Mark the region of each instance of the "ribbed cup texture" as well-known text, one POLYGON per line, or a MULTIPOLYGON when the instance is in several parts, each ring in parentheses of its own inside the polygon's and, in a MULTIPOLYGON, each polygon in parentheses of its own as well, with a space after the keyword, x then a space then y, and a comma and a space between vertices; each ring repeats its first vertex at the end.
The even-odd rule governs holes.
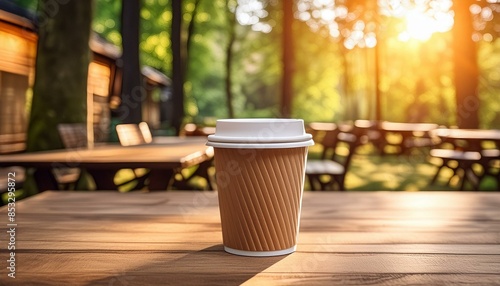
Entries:
POLYGON ((235 249, 250 251, 273 251, 287 249, 295 246, 298 232, 300 211, 307 151, 307 147, 298 148, 270 149, 235 149, 215 148, 215 163, 224 246, 235 249))

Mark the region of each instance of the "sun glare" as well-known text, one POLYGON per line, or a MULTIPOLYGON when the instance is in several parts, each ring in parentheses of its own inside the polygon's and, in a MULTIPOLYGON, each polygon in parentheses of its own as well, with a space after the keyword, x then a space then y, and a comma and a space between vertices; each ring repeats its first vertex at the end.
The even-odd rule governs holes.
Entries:
POLYGON ((408 40, 411 38, 417 39, 423 41, 430 39, 435 30, 434 24, 431 18, 423 14, 417 12, 415 13, 411 13, 406 16, 406 30, 400 34, 400 40, 408 40))
POLYGON ((434 33, 441 32, 447 32, 453 27, 453 14, 449 11, 424 11, 415 9, 410 11, 405 15, 406 29, 399 36, 399 40, 406 41, 413 38, 422 41, 428 41, 434 33))

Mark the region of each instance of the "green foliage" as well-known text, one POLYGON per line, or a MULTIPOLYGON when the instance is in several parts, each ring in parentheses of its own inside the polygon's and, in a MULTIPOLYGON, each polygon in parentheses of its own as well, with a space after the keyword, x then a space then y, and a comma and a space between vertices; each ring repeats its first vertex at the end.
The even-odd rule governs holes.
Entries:
POLYGON ((275 29, 268 33, 262 33, 251 30, 251 27, 243 26, 237 30, 237 42, 234 52, 234 63, 233 67, 235 96, 236 105, 234 106, 237 117, 248 117, 254 112, 256 113, 255 117, 270 116, 277 117, 279 113, 273 114, 274 110, 279 110, 280 82, 281 60, 280 48, 279 35, 275 29))
POLYGON ((121 0, 97 0, 95 2, 94 17, 92 25, 92 29, 96 32, 104 37, 109 41, 117 46, 121 46, 120 22, 121 4, 121 0))
POLYGON ((191 42, 190 50, 188 51, 189 59, 186 79, 188 83, 185 87, 186 95, 186 121, 192 121, 203 123, 205 117, 227 117, 227 112, 225 107, 224 82, 225 72, 224 68, 225 58, 225 49, 227 41, 226 32, 228 29, 226 22, 224 10, 225 8, 225 1, 206 1, 200 1, 196 13, 196 17, 191 21, 195 21, 191 42))
POLYGON ((27 9, 33 12, 34 12, 37 10, 38 0, 14 0, 15 3, 19 6, 27 9))
POLYGON ((307 122, 316 121, 334 121, 342 119, 341 90, 341 77, 343 70, 341 57, 338 43, 333 38, 312 32, 306 24, 302 22, 296 22, 294 27, 295 35, 301 35, 295 39, 295 65, 294 88, 293 117, 302 118, 307 122), (321 60, 312 60, 313 57, 321 60))
POLYGON ((142 9, 141 10, 141 19, 142 23, 141 28, 141 42, 140 46, 141 54, 141 60, 144 65, 148 65, 171 75, 172 63, 171 54, 169 51, 171 45, 170 40, 170 34, 172 15, 170 8, 170 1, 166 0, 144 0, 142 9))
POLYGON ((480 65, 481 74, 480 75, 480 89, 479 93, 481 102, 479 115, 480 117, 480 123, 482 128, 500 128, 500 68, 499 70, 500 62, 500 39, 497 39, 491 43, 487 42, 480 42, 479 44, 478 61, 480 65))
MULTIPOLYGON (((375 103, 374 48, 362 48, 346 49, 342 40, 332 38, 326 29, 319 27, 312 29, 308 23, 298 20, 294 24, 295 50, 294 96, 292 114, 307 121, 335 121, 362 118, 374 118, 375 103)), ((446 125, 454 125, 456 109, 452 56, 449 49, 451 41, 451 33, 436 33, 427 41, 410 40, 404 41, 397 38, 404 26, 403 19, 384 14, 382 32, 378 37, 380 64, 380 86, 382 105, 382 119, 396 121, 430 121, 446 125)), ((185 95, 186 121, 202 122, 228 116, 225 91, 225 64, 229 33, 231 29, 226 7, 229 1, 234 12, 235 1, 217 0, 183 1, 185 39, 190 38, 186 76, 185 95), (189 23, 194 28, 188 31, 189 23)), ((236 37, 233 49, 232 80, 233 106, 236 117, 279 116, 281 88, 281 1, 262 1, 266 14, 259 19, 259 23, 269 25, 270 30, 261 29, 256 25, 236 23, 236 37)), ((143 0, 141 31, 141 63, 152 66, 171 76, 170 28, 171 16, 171 0, 143 0)), ((480 42, 478 56, 481 69, 480 97, 481 101, 481 125, 486 128, 500 126, 500 104, 498 98, 500 82, 500 73, 497 68, 500 63, 500 42, 480 42)), ((98 32, 117 45, 121 44, 119 29, 121 0, 97 0, 97 5, 93 27, 98 32)), ((493 31, 494 23, 500 20, 496 15, 488 22, 484 33, 493 31)), ((352 28, 356 21, 344 22, 339 22, 339 27, 352 28)), ((372 17, 356 9, 358 17, 367 21, 372 17)), ((365 2, 359 1, 353 7, 360 9, 365 2)))

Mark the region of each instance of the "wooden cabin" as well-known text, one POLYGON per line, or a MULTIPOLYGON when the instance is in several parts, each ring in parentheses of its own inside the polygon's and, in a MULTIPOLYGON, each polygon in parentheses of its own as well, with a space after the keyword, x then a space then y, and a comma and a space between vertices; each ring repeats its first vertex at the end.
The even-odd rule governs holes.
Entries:
POLYGON ((154 130, 158 130, 163 128, 162 123, 168 122, 168 116, 165 116, 173 113, 167 109, 172 106, 171 102, 172 98, 171 79, 159 71, 148 66, 144 66, 141 71, 143 76, 144 85, 147 93, 145 100, 142 104, 142 115, 143 121, 147 122, 150 127, 154 130))
MULTIPOLYGON (((0 65, 0 154, 25 151, 26 145, 26 139, 32 90, 34 79, 36 56, 37 34, 32 15, 27 11, 8 3, 0 2, 0 65)), ((121 56, 120 49, 93 33, 90 40, 89 45, 93 55, 88 74, 88 93, 92 98, 92 108, 94 128, 94 141, 99 142, 108 141, 111 125, 111 109, 116 108, 120 101, 121 85, 121 72, 116 63, 121 56)), ((144 84, 147 91, 147 96, 142 106, 143 118, 153 129, 160 128, 162 118, 161 113, 163 100, 156 94, 161 93, 170 88, 170 79, 160 72, 149 67, 145 67, 142 71, 144 84)))
MULTIPOLYGON (((27 124, 28 124, 29 109, 27 105, 31 97, 31 87, 34 81, 34 70, 36 53, 37 37, 34 26, 28 18, 5 11, 0 10, 0 124, 0 153, 7 153, 23 151, 25 148, 27 124)), ((18 10, 20 15, 22 10, 18 10)))
POLYGON ((93 103, 92 108, 93 117, 92 121, 94 126, 94 141, 99 142, 106 142, 110 133, 111 112, 110 111, 110 101, 113 96, 120 96, 120 88, 121 81, 116 79, 121 75, 115 61, 121 57, 121 51, 116 47, 94 33, 91 36, 89 45, 93 55, 92 60, 89 66, 88 77, 88 94, 93 97, 92 100, 93 103))

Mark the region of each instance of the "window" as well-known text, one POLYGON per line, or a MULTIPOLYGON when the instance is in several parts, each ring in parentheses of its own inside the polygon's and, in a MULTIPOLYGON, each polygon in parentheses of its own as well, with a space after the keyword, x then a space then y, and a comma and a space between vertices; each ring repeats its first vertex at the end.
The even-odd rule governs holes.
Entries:
POLYGON ((109 87, 111 71, 109 66, 99 63, 95 62, 91 62, 89 66, 88 75, 88 92, 92 93, 95 95, 106 97, 109 95, 109 87))
POLYGON ((0 100, 2 103, 0 106, 0 134, 9 134, 24 133, 27 125, 25 112, 26 94, 28 87, 28 77, 7 72, 0 71, 0 100))

